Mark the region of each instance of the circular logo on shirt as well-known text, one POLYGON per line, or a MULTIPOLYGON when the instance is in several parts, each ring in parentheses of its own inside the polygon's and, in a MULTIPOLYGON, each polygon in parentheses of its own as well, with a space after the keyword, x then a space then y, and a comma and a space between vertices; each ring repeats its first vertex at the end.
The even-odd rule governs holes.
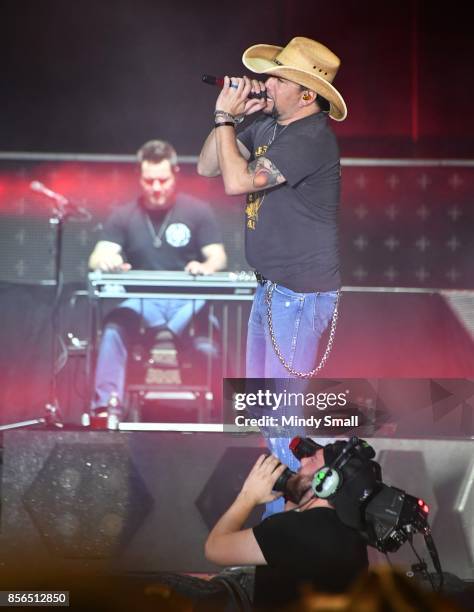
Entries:
POLYGON ((183 247, 187 245, 190 241, 191 236, 191 232, 189 227, 183 223, 173 223, 166 229, 165 236, 167 243, 174 247, 183 247))

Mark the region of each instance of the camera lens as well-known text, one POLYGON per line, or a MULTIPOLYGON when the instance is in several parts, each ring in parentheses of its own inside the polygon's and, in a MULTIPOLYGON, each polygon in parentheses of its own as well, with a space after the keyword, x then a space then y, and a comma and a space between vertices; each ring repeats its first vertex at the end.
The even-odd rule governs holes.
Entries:
POLYGON ((285 493, 286 487, 287 481, 288 483, 289 478, 295 475, 295 472, 294 472, 288 468, 286 468, 282 474, 279 477, 275 483, 273 487, 273 491, 285 493))

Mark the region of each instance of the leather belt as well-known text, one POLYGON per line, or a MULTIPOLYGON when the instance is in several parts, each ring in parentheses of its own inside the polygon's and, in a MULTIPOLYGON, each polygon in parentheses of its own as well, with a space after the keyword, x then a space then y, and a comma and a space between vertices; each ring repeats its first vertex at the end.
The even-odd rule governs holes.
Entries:
POLYGON ((268 279, 263 276, 262 274, 257 271, 254 271, 255 276, 258 283, 263 286, 268 279))

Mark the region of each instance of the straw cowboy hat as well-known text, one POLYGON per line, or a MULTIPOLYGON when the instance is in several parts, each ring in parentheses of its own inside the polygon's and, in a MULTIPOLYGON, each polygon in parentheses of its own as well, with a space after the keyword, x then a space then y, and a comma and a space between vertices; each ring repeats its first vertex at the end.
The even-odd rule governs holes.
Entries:
POLYGON ((316 41, 303 37, 295 37, 284 47, 262 44, 253 45, 245 51, 242 57, 243 64, 253 72, 273 76, 279 76, 297 83, 319 94, 328 100, 330 107, 329 116, 338 121, 343 121, 347 115, 347 108, 342 96, 332 84, 340 65, 340 59, 324 45, 316 41))

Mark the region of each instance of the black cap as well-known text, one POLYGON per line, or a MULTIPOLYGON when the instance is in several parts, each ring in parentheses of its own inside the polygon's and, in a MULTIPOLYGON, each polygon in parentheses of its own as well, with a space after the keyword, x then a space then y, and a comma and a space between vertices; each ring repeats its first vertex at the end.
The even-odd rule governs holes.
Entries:
POLYGON ((342 450, 346 445, 346 440, 342 441, 337 441, 333 443, 328 444, 323 447, 325 465, 327 466, 333 463, 336 458, 338 457, 342 450))

